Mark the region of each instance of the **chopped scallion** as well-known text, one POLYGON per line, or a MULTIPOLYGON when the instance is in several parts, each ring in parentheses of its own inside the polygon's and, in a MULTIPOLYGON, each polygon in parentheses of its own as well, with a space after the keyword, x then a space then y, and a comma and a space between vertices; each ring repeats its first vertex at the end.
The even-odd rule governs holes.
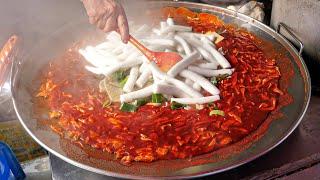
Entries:
POLYGON ((220 75, 216 77, 217 81, 218 82, 219 82, 225 79, 231 75, 227 74, 223 74, 221 75, 220 75))
POLYGON ((126 83, 128 79, 128 76, 126 77, 122 80, 119 82, 120 87, 123 88, 126 83))
POLYGON ((188 105, 178 103, 174 101, 172 102, 171 103, 171 109, 174 110, 181 109, 187 106, 188 105))
POLYGON ((118 81, 116 82, 121 82, 123 80, 129 75, 129 71, 127 70, 118 70, 120 71, 116 71, 115 74, 114 72, 112 76, 114 80, 118 81))
POLYGON ((135 112, 136 111, 138 107, 135 105, 128 103, 124 103, 122 104, 121 105, 120 110, 124 112, 135 112))
POLYGON ((225 115, 224 111, 218 110, 215 109, 215 110, 210 111, 210 115, 209 113, 210 116, 214 115, 225 116, 225 115))
POLYGON ((212 77, 211 80, 212 84, 216 85, 221 81, 225 79, 231 75, 227 74, 222 74, 224 75, 215 76, 217 77, 212 77))
POLYGON ((213 85, 217 85, 218 82, 216 77, 213 77, 212 76, 211 81, 213 85))
POLYGON ((142 106, 148 103, 148 99, 144 98, 142 99, 135 100, 134 104, 138 107, 142 106))
POLYGON ((154 103, 162 103, 164 100, 164 98, 162 94, 152 94, 152 98, 151 102, 154 103))

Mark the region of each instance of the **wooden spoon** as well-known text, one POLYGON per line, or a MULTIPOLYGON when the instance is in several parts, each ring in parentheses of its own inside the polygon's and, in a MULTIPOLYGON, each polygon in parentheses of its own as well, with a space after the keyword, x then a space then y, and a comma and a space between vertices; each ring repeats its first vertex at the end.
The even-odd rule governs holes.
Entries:
POLYGON ((144 46, 140 42, 130 35, 129 38, 129 42, 135 46, 138 49, 146 56, 148 60, 153 61, 164 71, 167 71, 178 62, 183 58, 177 53, 173 52, 158 52, 152 51, 144 46))

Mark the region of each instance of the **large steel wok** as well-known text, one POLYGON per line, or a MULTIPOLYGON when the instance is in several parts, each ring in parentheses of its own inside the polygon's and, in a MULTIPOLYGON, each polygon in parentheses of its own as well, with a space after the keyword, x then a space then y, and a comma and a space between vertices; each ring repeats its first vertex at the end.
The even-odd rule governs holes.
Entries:
POLYGON ((76 146, 71 145, 63 140, 48 128, 41 124, 34 118, 32 98, 36 89, 39 87, 40 82, 36 80, 40 70, 47 65, 49 61, 63 53, 69 47, 75 42, 83 40, 83 37, 93 36, 100 37, 101 33, 96 30, 87 23, 87 19, 83 18, 77 22, 65 26, 31 50, 28 56, 17 58, 14 62, 12 72, 11 85, 14 107, 19 118, 22 124, 29 134, 43 147, 56 156, 71 164, 90 171, 105 175, 126 178, 183 178, 198 177, 206 175, 218 173, 236 167, 253 160, 271 150, 287 138, 299 124, 307 108, 310 97, 310 78, 303 60, 298 54, 297 50, 285 39, 280 35, 265 25, 247 16, 222 8, 208 5, 180 2, 151 2, 149 7, 150 9, 165 6, 173 6, 177 7, 182 6, 189 8, 195 11, 209 12, 217 15, 227 23, 233 23, 239 26, 244 26, 259 37, 269 42, 277 49, 282 49, 288 59, 293 65, 294 76, 291 78, 292 82, 288 91, 295 101, 279 110, 285 115, 280 118, 273 121, 267 131, 261 138, 246 149, 215 162, 193 165, 179 169, 173 168, 170 166, 179 163, 185 163, 187 160, 182 160, 160 161, 152 163, 135 163, 130 166, 123 166, 117 162, 100 159, 96 159, 89 156, 76 146))

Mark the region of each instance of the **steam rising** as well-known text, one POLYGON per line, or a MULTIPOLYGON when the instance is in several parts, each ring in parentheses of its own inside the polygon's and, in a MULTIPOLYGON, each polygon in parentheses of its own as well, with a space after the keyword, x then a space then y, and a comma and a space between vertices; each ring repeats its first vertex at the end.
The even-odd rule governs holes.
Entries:
POLYGON ((149 24, 152 22, 150 17, 146 15, 147 10, 151 8, 150 7, 148 4, 149 4, 147 0, 120 0, 119 2, 121 3, 125 10, 128 20, 129 21, 133 21, 138 24, 149 24))

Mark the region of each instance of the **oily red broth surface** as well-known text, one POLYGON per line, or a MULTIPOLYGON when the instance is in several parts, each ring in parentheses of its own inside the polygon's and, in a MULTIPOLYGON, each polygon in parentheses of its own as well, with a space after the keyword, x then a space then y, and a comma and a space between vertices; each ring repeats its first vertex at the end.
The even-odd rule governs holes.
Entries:
POLYGON ((265 120, 270 112, 276 109, 279 95, 284 93, 278 88, 279 80, 281 75, 274 59, 267 56, 257 44, 257 39, 249 33, 224 24, 215 16, 203 13, 195 14, 183 8, 177 9, 164 9, 164 17, 171 16, 182 23, 191 25, 195 31, 203 33, 211 31, 223 31, 224 40, 217 44, 217 48, 222 48, 225 56, 236 70, 232 76, 219 82, 218 86, 221 91, 221 100, 214 103, 206 105, 200 110, 193 109, 189 110, 182 109, 176 110, 171 110, 170 103, 165 103, 160 107, 149 105, 141 106, 136 113, 127 113, 119 110, 119 104, 115 103, 107 107, 102 106, 107 97, 106 94, 100 93, 98 88, 99 80, 84 69, 84 60, 77 51, 79 47, 75 46, 67 51, 62 57, 53 61, 44 72, 44 77, 37 96, 45 103, 49 110, 50 126, 55 132, 81 146, 88 145, 96 149, 114 154, 124 164, 128 164, 133 161, 148 162, 164 159, 188 158, 213 151, 237 142, 257 129, 261 123, 265 120), (224 116, 216 115, 210 116, 209 112, 214 109, 218 109, 224 112, 224 116))

